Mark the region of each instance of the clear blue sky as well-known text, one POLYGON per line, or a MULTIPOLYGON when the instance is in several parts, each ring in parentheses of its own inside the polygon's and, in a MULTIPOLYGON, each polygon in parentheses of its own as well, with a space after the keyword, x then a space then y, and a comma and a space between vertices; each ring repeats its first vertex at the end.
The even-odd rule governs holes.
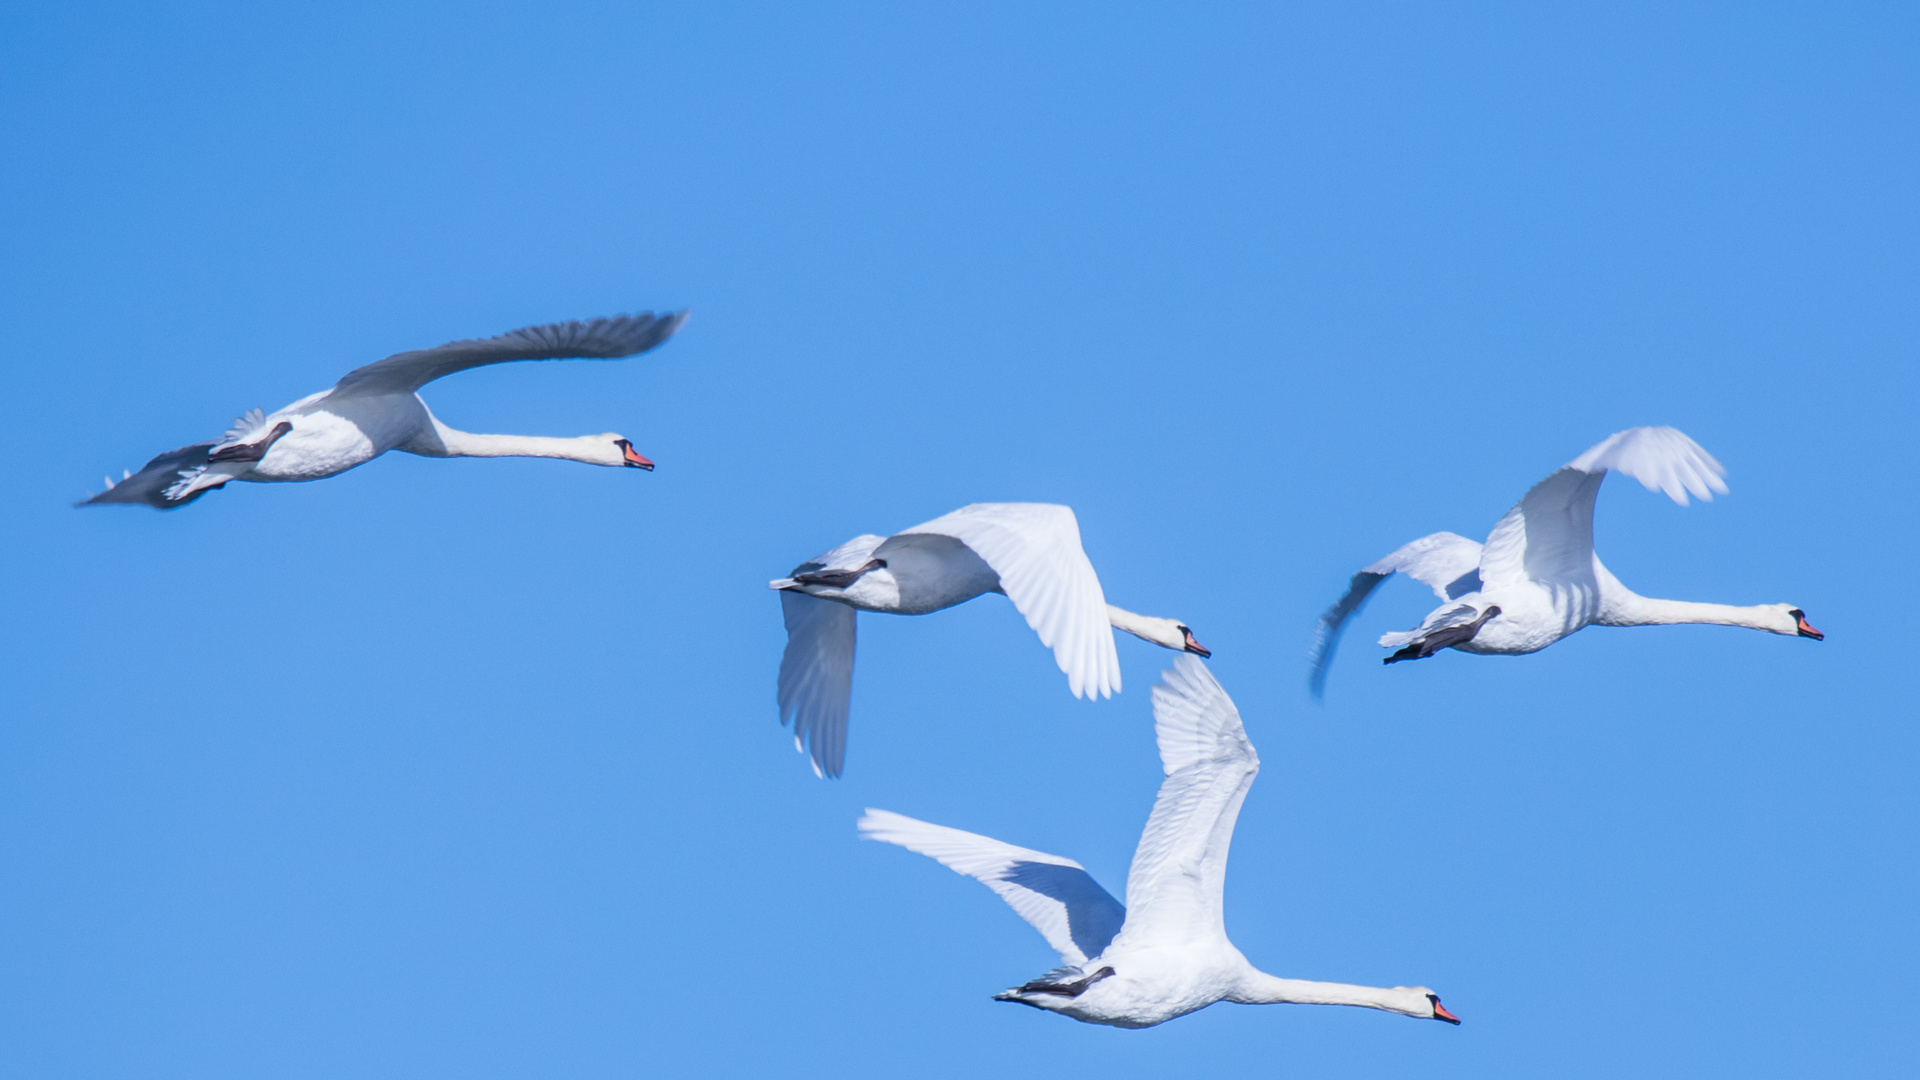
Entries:
POLYGON ((1916 1066, 1914 583, 1920 16, 1901 4, 1033 6, 171 5, 71 4, 0 15, 0 300, 9 328, 0 594, 0 1073, 24 1078, 1233 1075, 1344 1077, 1911 1076, 1916 1066), (1250 960, 1285 976, 1436 987, 1463 1028, 1356 1010, 1220 1006, 1145 1033, 1093 1028, 988 1000, 1053 963, 1044 943, 985 890, 916 855, 855 839, 859 808, 875 805, 1078 858, 1116 892, 1157 783, 1146 688, 1171 655, 1123 638, 1125 694, 1082 703, 1001 598, 922 618, 865 618, 846 779, 815 780, 774 715, 782 620, 765 580, 859 531, 890 532, 979 499, 1070 503, 1112 600, 1194 625, 1266 762, 1235 839, 1226 922, 1250 960), (1624 582, 1651 596, 1804 606, 1825 644, 1711 627, 1586 632, 1527 659, 1462 656, 1383 669, 1369 640, 1432 606, 1418 585, 1392 582, 1353 628, 1321 708, 1304 691, 1311 623, 1358 565, 1438 528, 1480 537, 1529 484, 1618 428, 1675 424, 1727 464, 1732 494, 1685 510, 1615 479, 1600 497, 1598 547, 1624 582), (101 476, 313 391, 383 354, 557 319, 684 306, 696 315, 669 348, 629 363, 508 365, 433 384, 427 400, 457 427, 549 435, 621 430, 661 466, 653 475, 551 462, 388 459, 317 485, 233 486, 179 512, 69 509, 101 476))

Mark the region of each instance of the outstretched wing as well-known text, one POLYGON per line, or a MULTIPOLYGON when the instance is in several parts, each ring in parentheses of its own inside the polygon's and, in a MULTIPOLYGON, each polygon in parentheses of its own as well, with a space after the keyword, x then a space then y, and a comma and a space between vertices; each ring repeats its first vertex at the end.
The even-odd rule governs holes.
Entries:
POLYGON ((1122 688, 1119 666, 1100 581, 1084 552, 1075 516, 1067 506, 1033 503, 976 503, 902 532, 949 536, 967 545, 998 574, 1002 589, 1056 659, 1076 697, 1109 696, 1122 688))
POLYGON ((564 359, 614 359, 640 354, 664 342, 686 321, 688 311, 660 315, 644 313, 528 327, 490 338, 457 341, 435 348, 399 353, 346 374, 331 391, 335 396, 413 393, 432 380, 474 367, 512 361, 564 359))
POLYGON ((107 490, 74 505, 79 506, 114 504, 143 504, 162 509, 172 509, 186 505, 211 489, 203 489, 177 501, 166 497, 166 490, 180 480, 182 472, 203 468, 208 462, 208 456, 215 443, 209 442, 187 446, 159 455, 152 459, 138 472, 116 482, 109 477, 107 490))
POLYGON ((1429 587, 1443 600, 1450 600, 1480 589, 1478 569, 1482 548, 1479 543, 1450 532, 1438 532, 1411 542, 1353 575, 1347 593, 1321 616, 1310 656, 1310 690, 1315 698, 1323 697, 1326 675, 1346 622, 1358 612, 1374 589, 1395 572, 1404 573, 1429 587))
POLYGON ((778 685, 778 703, 782 724, 792 723, 796 748, 809 754, 817 775, 838 778, 843 768, 856 640, 856 610, 847 605, 793 591, 779 593, 789 639, 781 661, 778 685))
MULTIPOLYGON (((780 593, 784 621, 789 636, 780 667, 777 696, 781 722, 793 724, 796 748, 809 753, 817 775, 838 778, 843 768, 856 638, 856 610, 847 605, 789 590, 780 593)), ((775 589, 790 583, 790 576, 817 570, 861 567, 885 538, 870 534, 857 537, 794 568, 789 577, 771 583, 775 589)))
POLYGON ((1534 486, 1495 526, 1485 545, 1480 564, 1481 577, 1488 588, 1534 581, 1542 584, 1593 587, 1592 518, 1596 496, 1607 471, 1617 471, 1641 481, 1648 490, 1662 490, 1679 505, 1688 505, 1688 493, 1705 501, 1729 490, 1722 479, 1726 470, 1700 446, 1678 430, 1668 427, 1639 427, 1614 434, 1534 486))
POLYGON ((888 842, 928 856, 959 873, 976 878, 992 890, 1045 937, 1067 965, 1077 965, 1101 954, 1126 921, 1126 909, 1073 860, 1007 844, 981 835, 928 823, 884 810, 868 809, 856 824, 866 838, 888 842))
POLYGON ((1127 888, 1128 919, 1121 935, 1129 947, 1167 946, 1226 939, 1222 911, 1225 869, 1233 830, 1243 801, 1260 765, 1233 702, 1199 659, 1182 655, 1153 690, 1156 733, 1166 777, 1131 863, 1127 888))

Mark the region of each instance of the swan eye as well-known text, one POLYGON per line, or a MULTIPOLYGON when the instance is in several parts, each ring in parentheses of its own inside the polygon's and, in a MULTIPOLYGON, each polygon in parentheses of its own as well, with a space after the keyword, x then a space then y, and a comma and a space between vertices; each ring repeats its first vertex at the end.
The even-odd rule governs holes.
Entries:
POLYGON ((1796 608, 1791 610, 1787 613, 1797 619, 1804 619, 1805 617, 1804 611, 1796 608))

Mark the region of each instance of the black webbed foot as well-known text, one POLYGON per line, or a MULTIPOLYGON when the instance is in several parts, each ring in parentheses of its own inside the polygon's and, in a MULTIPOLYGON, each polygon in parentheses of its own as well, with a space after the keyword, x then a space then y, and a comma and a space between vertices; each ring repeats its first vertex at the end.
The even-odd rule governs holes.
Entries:
POLYGON ((796 574, 792 579, 795 583, 818 585, 844 589, 872 570, 886 567, 887 563, 881 559, 872 559, 859 568, 851 570, 825 570, 796 574))
POLYGON ((267 436, 255 442, 230 445, 211 452, 207 457, 210 463, 259 461, 264 457, 272 445, 291 430, 292 424, 287 421, 280 421, 267 436))
POLYGON ((1029 982, 1013 990, 996 996, 1000 1000, 1018 1000, 1014 995, 1023 994, 1045 994, 1076 998, 1096 983, 1116 973, 1109 965, 1103 967, 1081 979, 1067 983, 1047 983, 1037 980, 1029 982))
POLYGON ((1472 640, 1486 622, 1500 614, 1501 609, 1496 605, 1488 608, 1472 622, 1445 628, 1407 645, 1383 660, 1384 664, 1428 658, 1440 650, 1453 647, 1472 640))

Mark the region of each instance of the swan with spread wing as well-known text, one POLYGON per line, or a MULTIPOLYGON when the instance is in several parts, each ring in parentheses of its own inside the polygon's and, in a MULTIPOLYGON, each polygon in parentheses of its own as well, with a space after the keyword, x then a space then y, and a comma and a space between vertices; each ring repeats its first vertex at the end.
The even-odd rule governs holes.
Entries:
POLYGON ((326 478, 361 465, 392 449, 428 457, 547 457, 605 466, 652 470, 655 465, 616 433, 567 438, 469 433, 448 427, 432 414, 417 392, 430 381, 475 367, 513 361, 567 359, 616 359, 643 353, 665 342, 686 321, 686 311, 667 314, 646 313, 528 327, 488 339, 461 340, 435 348, 400 353, 350 372, 334 386, 269 414, 255 408, 244 415, 218 440, 191 445, 156 456, 137 473, 131 471, 79 505, 142 504, 162 509, 178 508, 230 482, 295 482, 326 478))
POLYGON ((842 772, 850 704, 857 611, 915 615, 941 610, 993 591, 1006 595, 1054 656, 1076 697, 1104 697, 1120 690, 1120 673, 1111 628, 1120 629, 1166 648, 1209 656, 1182 621, 1136 614, 1106 603, 1099 579, 1085 553, 1074 513, 1066 506, 1037 503, 977 503, 888 537, 863 534, 796 567, 789 576, 769 583, 780 593, 788 639, 779 673, 777 699, 782 723, 792 722, 796 746, 810 753, 816 773, 833 778, 842 772))
POLYGON ((1684 624, 1730 625, 1819 640, 1825 636, 1808 623, 1803 609, 1788 603, 1740 606, 1648 598, 1630 591, 1607 570, 1594 551, 1592 525, 1596 497, 1607 472, 1620 472, 1686 506, 1689 494, 1710 502, 1713 493, 1727 493, 1722 465, 1690 438, 1672 427, 1637 427, 1614 434, 1534 486, 1495 526, 1484 545, 1447 531, 1413 541, 1353 575, 1347 592, 1321 616, 1310 659, 1310 690, 1319 698, 1342 630, 1378 586, 1394 573, 1404 573, 1432 589, 1442 602, 1415 630, 1383 635, 1378 644, 1396 650, 1385 663, 1422 659, 1448 647, 1470 653, 1514 655, 1538 651, 1585 627, 1684 624))
POLYGON ((1386 988, 1282 978, 1255 969, 1225 935, 1223 912, 1224 871, 1238 813, 1260 766, 1233 702, 1200 660, 1182 656, 1153 690, 1155 728, 1165 778, 1132 860, 1124 907, 1073 860, 880 810, 868 809, 857 825, 864 837, 903 846, 984 883, 1041 933, 1061 957, 1061 967, 995 996, 1092 1023, 1129 1028, 1151 1027, 1222 1001, 1249 1004, 1291 1003, 1357 1006, 1459 1024, 1433 991, 1421 986, 1386 988))

